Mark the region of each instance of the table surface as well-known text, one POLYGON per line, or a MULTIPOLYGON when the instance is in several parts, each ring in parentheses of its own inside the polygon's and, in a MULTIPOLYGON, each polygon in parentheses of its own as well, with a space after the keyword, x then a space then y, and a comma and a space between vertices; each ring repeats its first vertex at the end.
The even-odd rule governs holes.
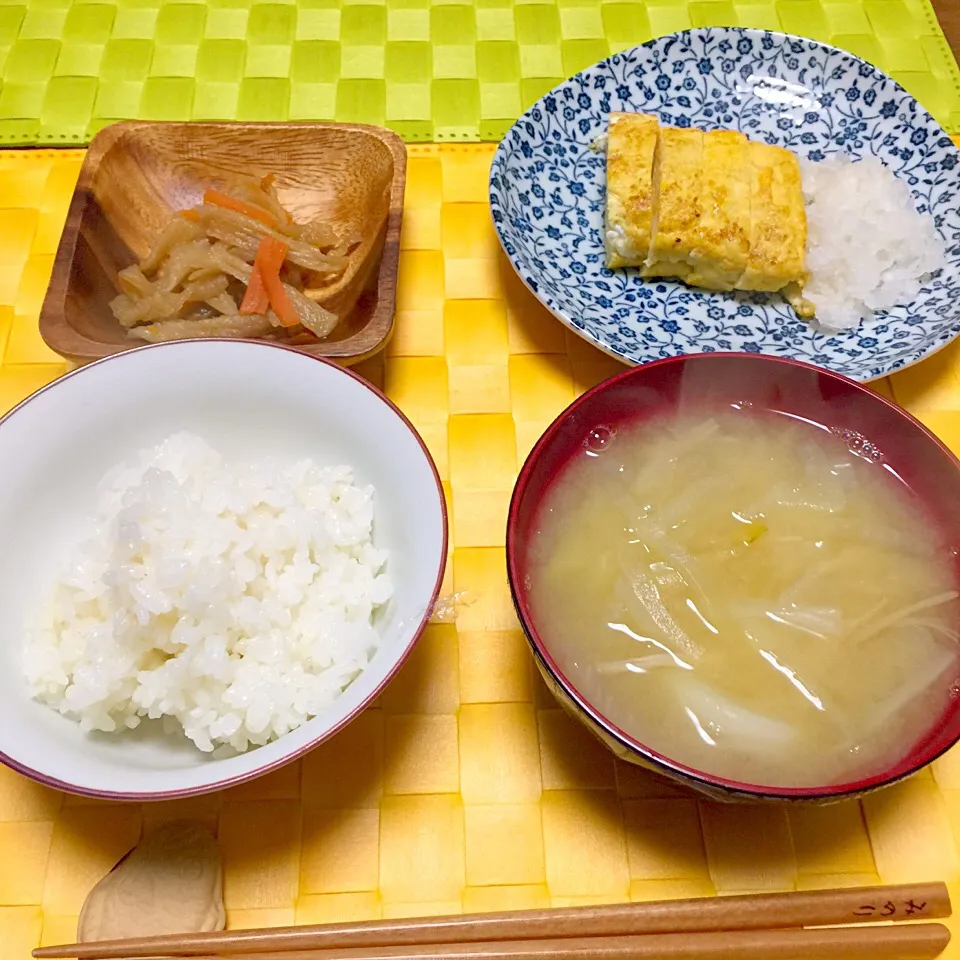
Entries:
MULTIPOLYGON (((451 510, 451 552, 444 592, 463 594, 457 622, 431 624, 411 660, 372 709, 308 757, 240 788, 195 799, 144 805, 104 804, 49 791, 0 766, 0 960, 25 960, 32 945, 73 940, 79 908, 90 889, 144 832, 171 818, 197 817, 217 832, 224 862, 224 894, 230 926, 236 927, 876 883, 943 879, 960 904, 960 750, 954 750, 917 776, 861 801, 821 808, 716 805, 614 759, 562 713, 534 673, 504 579, 503 522, 516 468, 547 423, 579 393, 621 367, 559 325, 522 286, 500 252, 489 218, 485 182, 493 146, 410 146, 398 296, 397 333, 386 351, 360 368, 408 414, 435 457, 451 510)), ((64 364, 39 339, 37 317, 82 155, 81 151, 0 151, 0 413, 63 372, 64 364)), ((960 452, 960 341, 923 363, 877 385, 960 452)), ((960 50, 959 0, 935 0, 954 50, 960 50)), ((947 955, 960 960, 960 919, 947 955)))
MULTIPOLYGON (((559 325, 520 283, 499 249, 489 216, 485 185, 493 145, 410 146, 395 334, 386 351, 360 368, 408 414, 436 460, 451 510, 451 554, 443 593, 462 596, 455 623, 432 623, 409 662, 376 704, 330 742, 275 773, 232 790, 188 800, 138 805, 104 804, 47 790, 0 766, 0 960, 25 960, 32 945, 73 940, 80 906, 91 888, 144 832, 169 819, 196 817, 216 831, 224 860, 224 895, 230 926, 239 927, 865 884, 943 879, 960 904, 960 750, 954 750, 915 777, 863 800, 823 807, 715 804, 615 759, 560 710, 537 676, 515 617, 504 573, 504 520, 515 472, 539 434, 576 395, 622 367, 559 325)), ((37 335, 37 315, 82 154, 78 151, 0 151, 0 412, 63 372, 64 366, 37 335)), ((960 340, 923 363, 878 385, 960 452, 960 340)), ((960 929, 956 929, 948 959, 960 960, 960 929)))

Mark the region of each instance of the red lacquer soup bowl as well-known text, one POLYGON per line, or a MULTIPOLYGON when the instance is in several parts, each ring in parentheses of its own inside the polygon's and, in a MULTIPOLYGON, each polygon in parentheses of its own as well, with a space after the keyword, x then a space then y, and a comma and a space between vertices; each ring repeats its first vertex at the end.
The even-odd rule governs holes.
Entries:
POLYGON ((933 718, 931 728, 919 742, 902 744, 901 759, 887 769, 856 781, 790 789, 728 780, 685 765, 655 751, 614 724, 593 705, 561 669, 551 652, 551 639, 537 622, 530 596, 530 548, 547 491, 584 446, 602 444, 607 430, 670 414, 689 404, 710 408, 748 403, 754 411, 777 413, 807 420, 864 440, 866 452, 906 484, 943 536, 946 562, 954 564, 954 576, 960 576, 960 462, 932 433, 899 407, 867 387, 829 371, 795 361, 760 355, 727 353, 683 356, 632 368, 596 386, 570 405, 548 428, 525 461, 513 493, 507 528, 507 565, 513 600, 540 672, 562 706, 578 718, 621 759, 647 767, 722 800, 809 800, 832 801, 870 791, 908 776, 947 751, 960 737, 960 681, 944 715, 933 718))

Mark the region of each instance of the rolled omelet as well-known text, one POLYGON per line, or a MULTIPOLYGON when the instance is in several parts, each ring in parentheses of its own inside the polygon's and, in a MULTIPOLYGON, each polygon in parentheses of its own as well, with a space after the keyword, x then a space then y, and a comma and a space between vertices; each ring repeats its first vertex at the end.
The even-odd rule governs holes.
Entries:
POLYGON ((700 200, 701 219, 695 230, 695 240, 689 257, 691 270, 684 279, 688 284, 714 290, 725 291, 735 289, 749 262, 751 218, 751 181, 748 155, 751 144, 743 134, 735 131, 716 131, 704 135, 702 180, 700 200))
POLYGON ((805 278, 806 216, 803 203, 800 171, 797 159, 789 150, 753 142, 749 146, 751 185, 751 214, 749 255, 745 269, 737 284, 737 289, 772 292, 787 289, 786 293, 800 315, 809 315, 799 295, 805 278))
POLYGON ((644 277, 677 277, 690 285, 713 290, 781 291, 802 315, 810 315, 813 307, 801 298, 805 277, 806 220, 798 160, 789 150, 750 141, 738 131, 709 131, 663 127, 649 114, 611 114, 608 139, 605 241, 608 267, 637 266, 644 277))
POLYGON ((655 116, 642 114, 612 113, 609 119, 607 147, 607 206, 605 244, 607 264, 610 268, 641 265, 647 257, 652 235, 654 197, 653 170, 660 124, 655 116))
POLYGON ((658 148, 654 163, 654 181, 656 185, 654 220, 649 253, 641 268, 641 274, 646 277, 678 277, 685 280, 693 267, 692 261, 696 254, 702 212, 704 133, 694 129, 660 128, 658 148))

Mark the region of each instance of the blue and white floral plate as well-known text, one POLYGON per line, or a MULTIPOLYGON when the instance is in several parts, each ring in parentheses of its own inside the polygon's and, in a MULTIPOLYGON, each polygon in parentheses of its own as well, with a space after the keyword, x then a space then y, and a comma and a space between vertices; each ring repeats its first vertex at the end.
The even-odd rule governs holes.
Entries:
POLYGON ((571 329, 609 353, 633 364, 686 353, 718 351, 762 352, 807 361, 865 382, 920 361, 960 334, 960 153, 936 121, 892 79, 853 55, 809 39, 740 28, 694 29, 665 37, 613 56, 567 81, 538 101, 509 131, 496 152, 490 176, 490 204, 501 243, 518 274, 548 308, 571 329), (923 289, 915 302, 842 334, 821 335, 777 296, 705 293, 672 281, 642 280, 635 270, 606 270, 602 239, 606 160, 589 149, 596 136, 605 133, 610 111, 652 112, 668 125, 736 129, 814 160, 842 150, 854 156, 876 155, 910 186, 919 210, 931 213, 948 249, 948 266, 923 289))

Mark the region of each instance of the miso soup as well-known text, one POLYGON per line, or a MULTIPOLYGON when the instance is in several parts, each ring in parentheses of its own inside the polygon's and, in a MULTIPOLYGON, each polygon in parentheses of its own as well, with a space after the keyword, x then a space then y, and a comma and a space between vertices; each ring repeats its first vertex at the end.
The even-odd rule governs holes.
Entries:
POLYGON ((883 772, 929 732, 947 707, 958 680, 958 597, 954 556, 897 476, 828 429, 778 415, 725 409, 719 412, 688 414, 622 428, 597 450, 584 448, 549 490, 531 545, 530 597, 537 626, 562 672, 611 723, 656 752, 699 771, 741 782, 774 787, 828 786, 883 772))

